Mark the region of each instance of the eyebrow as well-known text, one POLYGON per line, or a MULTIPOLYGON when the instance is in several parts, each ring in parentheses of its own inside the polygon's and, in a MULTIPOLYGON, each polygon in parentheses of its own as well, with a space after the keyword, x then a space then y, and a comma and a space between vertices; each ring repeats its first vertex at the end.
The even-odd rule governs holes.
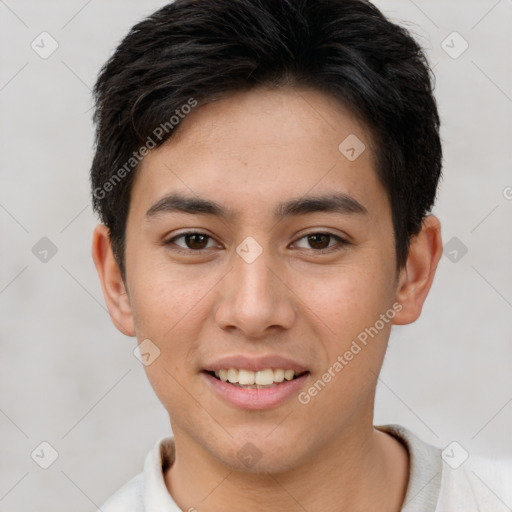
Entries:
MULTIPOLYGON (((352 197, 343 193, 336 193, 318 196, 305 196, 289 200, 276 206, 273 211, 274 217, 280 219, 290 216, 298 216, 317 212, 338 213, 347 215, 358 214, 367 215, 368 211, 362 204, 352 197)), ((188 196, 172 193, 158 200, 146 213, 146 218, 151 218, 163 213, 173 213, 177 212, 191 214, 198 214, 215 216, 225 219, 233 218, 237 215, 234 210, 225 207, 214 201, 192 196, 188 196)))

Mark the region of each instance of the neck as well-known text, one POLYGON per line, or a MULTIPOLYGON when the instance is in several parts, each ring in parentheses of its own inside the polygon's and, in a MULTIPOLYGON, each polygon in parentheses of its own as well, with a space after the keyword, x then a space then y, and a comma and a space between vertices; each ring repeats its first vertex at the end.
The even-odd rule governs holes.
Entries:
POLYGON ((276 473, 269 472, 255 473, 236 471, 221 462, 206 451, 179 429, 174 431, 176 454, 175 461, 165 475, 167 488, 175 501, 182 510, 197 510, 208 512, 222 510, 227 503, 233 512, 252 510, 257 503, 259 509, 271 512, 317 510, 328 512, 360 512, 378 509, 384 512, 399 512, 403 503, 408 484, 409 464, 407 451, 403 445, 391 436, 370 427, 365 432, 360 428, 345 432, 326 444, 303 463, 286 472, 276 473))

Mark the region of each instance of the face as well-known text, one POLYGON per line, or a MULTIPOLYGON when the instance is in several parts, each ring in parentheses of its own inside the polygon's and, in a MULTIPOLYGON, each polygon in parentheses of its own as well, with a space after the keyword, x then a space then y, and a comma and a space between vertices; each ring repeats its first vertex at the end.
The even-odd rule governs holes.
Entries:
POLYGON ((137 340, 149 339, 161 353, 146 369, 150 383, 169 413, 176 440, 229 467, 250 471, 282 471, 295 467, 371 424, 375 387, 397 305, 394 239, 390 203, 376 175, 369 133, 340 103, 316 91, 285 89, 241 92, 195 110, 183 121, 177 136, 144 158, 134 183, 126 231, 126 287, 137 340), (260 388, 225 382, 226 373, 232 381, 269 383, 260 388), (247 452, 258 464, 247 464, 247 452))

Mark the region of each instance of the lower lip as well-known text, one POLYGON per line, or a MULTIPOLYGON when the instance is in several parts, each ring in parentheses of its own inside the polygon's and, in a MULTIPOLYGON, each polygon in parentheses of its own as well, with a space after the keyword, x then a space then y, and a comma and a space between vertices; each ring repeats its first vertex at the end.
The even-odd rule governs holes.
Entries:
POLYGON ((261 410, 268 409, 279 406, 293 395, 297 395, 300 389, 304 384, 309 373, 306 373, 301 376, 289 381, 284 381, 273 387, 261 389, 250 389, 235 386, 214 377, 208 373, 204 372, 203 373, 215 392, 232 405, 240 409, 253 410, 261 410))

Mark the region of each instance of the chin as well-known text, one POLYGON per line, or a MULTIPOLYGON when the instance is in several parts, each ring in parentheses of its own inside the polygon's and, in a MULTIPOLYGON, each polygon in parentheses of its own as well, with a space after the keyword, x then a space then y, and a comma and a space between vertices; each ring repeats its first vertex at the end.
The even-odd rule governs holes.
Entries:
POLYGON ((298 449, 304 450, 304 444, 283 432, 281 436, 271 434, 269 438, 267 432, 257 435, 234 435, 236 441, 230 438, 226 440, 227 446, 220 453, 218 449, 219 445, 216 446, 215 454, 222 463, 234 471, 252 474, 275 474, 288 472, 298 466, 302 457, 298 449))

